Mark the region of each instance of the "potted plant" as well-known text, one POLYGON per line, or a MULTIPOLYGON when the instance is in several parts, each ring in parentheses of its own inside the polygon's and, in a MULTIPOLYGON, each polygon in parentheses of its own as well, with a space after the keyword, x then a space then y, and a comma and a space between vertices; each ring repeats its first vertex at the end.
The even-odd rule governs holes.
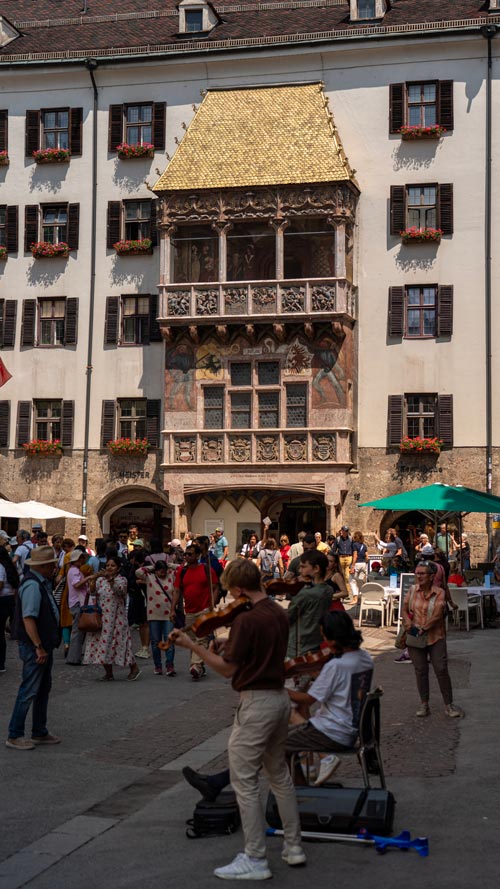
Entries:
POLYGON ((125 256, 147 254, 152 254, 152 241, 149 237, 144 239, 130 240, 121 240, 115 243, 113 246, 116 252, 120 256, 125 256))
POLYGON ((117 146, 117 151, 119 158, 123 159, 144 158, 153 158, 154 154, 154 144, 146 142, 144 143, 131 144, 124 142, 117 146))
POLYGON ((400 232, 403 243, 422 243, 426 242, 439 243, 443 234, 442 229, 430 228, 423 228, 411 227, 400 232))
POLYGON ((62 454, 61 440, 50 440, 36 439, 24 444, 23 447, 27 455, 32 456, 49 456, 53 455, 57 456, 62 454))
POLYGON ((10 162, 7 150, 2 150, 4 151, 0 151, 0 166, 5 166, 9 165, 10 162))
POLYGON ((403 140, 406 141, 422 140, 427 139, 440 139, 446 132, 446 128, 436 124, 437 125, 425 126, 402 126, 399 131, 403 140))
POLYGON ((0 246, 0 261, 5 261, 7 258, 8 253, 7 252, 7 248, 3 246, 0 246))
POLYGON ((55 148, 46 148, 33 151, 33 157, 37 164, 69 163, 70 158, 70 153, 69 149, 55 148))
POLYGON ((107 447, 111 454, 118 456, 128 456, 147 455, 149 446, 150 446, 147 438, 141 439, 119 438, 108 442, 107 447))
POLYGON ((67 258, 71 249, 67 243, 61 242, 54 244, 44 241, 31 244, 31 251, 34 258, 60 257, 67 258))
POLYGON ((418 436, 414 438, 406 436, 402 438, 399 447, 401 453, 415 453, 420 454, 424 453, 431 454, 439 454, 443 446, 443 441, 437 437, 427 438, 418 436))

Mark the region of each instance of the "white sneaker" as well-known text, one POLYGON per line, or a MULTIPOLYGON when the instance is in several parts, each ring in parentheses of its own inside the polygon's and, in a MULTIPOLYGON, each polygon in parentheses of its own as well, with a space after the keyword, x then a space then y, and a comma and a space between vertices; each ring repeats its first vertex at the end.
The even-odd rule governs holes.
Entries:
POLYGON ((296 866, 305 865, 307 861, 305 852, 300 845, 288 846, 286 841, 283 846, 281 858, 290 866, 296 866))
POLYGON ((137 653, 136 651, 135 657, 146 659, 150 658, 149 648, 143 647, 137 653))
POLYGON ((318 776, 313 786, 319 786, 326 782, 330 776, 334 773, 340 764, 341 760, 335 754, 331 754, 321 759, 320 767, 318 776))
POLYGON ((251 858, 245 853, 239 853, 231 863, 225 866, 214 869, 214 875, 222 879, 235 880, 263 880, 271 878, 272 874, 268 865, 267 859, 259 859, 251 858))

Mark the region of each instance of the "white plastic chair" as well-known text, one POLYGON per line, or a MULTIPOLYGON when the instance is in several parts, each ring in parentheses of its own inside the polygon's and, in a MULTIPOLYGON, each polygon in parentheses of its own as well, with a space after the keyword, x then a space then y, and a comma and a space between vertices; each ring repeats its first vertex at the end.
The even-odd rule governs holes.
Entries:
POLYGON ((455 621, 456 625, 460 626, 460 618, 461 614, 465 615, 466 632, 470 631, 469 612, 473 609, 478 617, 478 622, 483 630, 484 626, 483 609, 482 597, 478 594, 469 595, 467 589, 458 588, 453 590, 452 599, 458 607, 455 612, 455 621))
POLYGON ((381 584, 374 582, 367 582, 361 589, 361 597, 358 627, 361 627, 362 623, 363 612, 372 611, 379 611, 381 615, 381 627, 385 627, 386 601, 384 597, 385 589, 381 584))

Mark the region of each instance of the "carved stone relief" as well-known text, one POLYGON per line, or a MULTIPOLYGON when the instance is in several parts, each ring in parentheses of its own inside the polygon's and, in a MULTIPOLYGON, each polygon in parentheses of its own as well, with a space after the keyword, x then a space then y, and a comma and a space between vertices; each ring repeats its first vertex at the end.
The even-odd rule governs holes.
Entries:
POLYGON ((215 438, 212 437, 208 438, 202 438, 201 451, 202 461, 211 463, 222 462, 223 458, 223 442, 222 438, 215 438))
POLYGON ((335 461, 336 457, 336 444, 335 437, 331 435, 321 435, 319 434, 313 437, 313 458, 321 462, 335 461))
POLYGON ((174 438, 174 462, 178 463, 191 463, 196 461, 196 441, 194 437, 187 438, 174 438))
POLYGON ((247 290, 244 288, 224 288, 224 295, 226 314, 246 314, 247 310, 247 290))
POLYGON ((196 314, 200 316, 219 315, 218 300, 218 290, 212 289, 207 290, 195 290, 196 306, 196 314))
POLYGON ((278 436, 257 437, 257 462, 275 462, 279 461, 279 440, 278 436))
POLYGON ((292 313, 305 311, 305 288, 301 287, 289 287, 287 288, 281 288, 282 304, 282 311, 292 313))
POLYGON ((251 462, 251 439, 246 437, 238 437, 230 439, 229 449, 230 447, 230 460, 238 463, 251 462))
POLYGON ((300 462, 307 460, 307 441, 305 437, 293 437, 285 436, 285 461, 300 462))
POLYGON ((317 286, 312 288, 312 298, 311 303, 313 311, 334 311, 336 306, 336 290, 335 286, 317 286))
POLYGON ((254 287, 252 290, 252 299, 254 312, 267 312, 276 310, 276 289, 272 287, 254 287))
POLYGON ((190 291, 177 291, 168 294, 168 316, 188 316, 190 313, 190 291))

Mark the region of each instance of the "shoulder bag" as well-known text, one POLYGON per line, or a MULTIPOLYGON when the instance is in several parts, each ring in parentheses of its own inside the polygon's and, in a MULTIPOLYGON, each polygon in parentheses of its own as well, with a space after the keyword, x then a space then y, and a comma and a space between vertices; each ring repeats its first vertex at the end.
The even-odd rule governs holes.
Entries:
POLYGON ((93 605, 89 604, 90 593, 87 593, 84 604, 81 608, 78 623, 78 630, 85 633, 93 634, 101 631, 102 627, 102 611, 98 603, 98 598, 96 594, 96 603, 93 605))

